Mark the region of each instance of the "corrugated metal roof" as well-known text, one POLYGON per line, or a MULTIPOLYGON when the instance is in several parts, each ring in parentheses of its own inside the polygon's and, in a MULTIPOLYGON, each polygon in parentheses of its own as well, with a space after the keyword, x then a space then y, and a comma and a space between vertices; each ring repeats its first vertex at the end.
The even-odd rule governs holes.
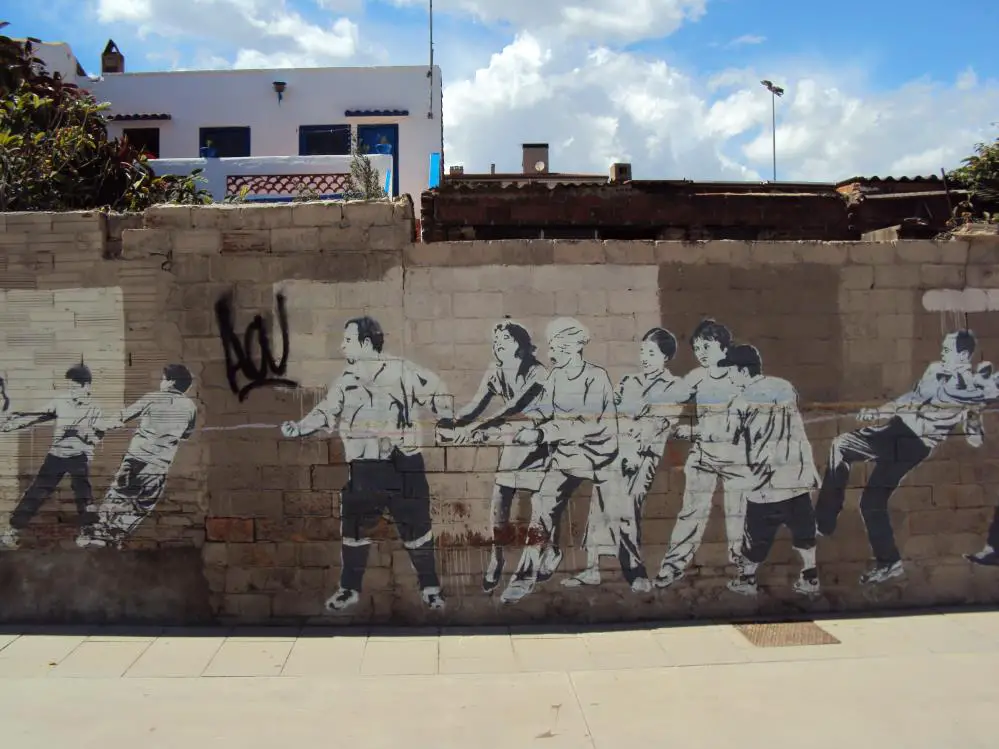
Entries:
POLYGON ((878 183, 898 183, 900 184, 922 182, 942 182, 942 178, 938 175, 892 177, 892 176, 882 177, 876 175, 867 177, 861 176, 856 176, 836 183, 836 187, 839 187, 855 183, 867 184, 878 183))
POLYGON ((409 110, 405 109, 372 109, 368 110, 356 109, 345 110, 344 117, 402 117, 409 116, 409 110))
POLYGON ((109 120, 116 121, 144 121, 171 120, 172 116, 167 113, 130 113, 128 114, 116 114, 111 116, 109 120))

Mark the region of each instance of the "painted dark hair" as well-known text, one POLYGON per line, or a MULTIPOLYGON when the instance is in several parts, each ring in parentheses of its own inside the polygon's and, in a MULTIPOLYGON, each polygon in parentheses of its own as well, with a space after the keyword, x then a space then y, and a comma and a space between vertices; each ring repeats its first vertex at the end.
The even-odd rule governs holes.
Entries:
POLYGON ((91 370, 85 364, 80 364, 72 367, 65 374, 66 379, 82 386, 90 385, 92 382, 92 377, 91 370))
POLYGON ((345 329, 352 325, 357 327, 358 342, 363 344, 365 340, 370 341, 372 347, 376 352, 381 353, 384 345, 384 333, 380 324, 373 318, 369 316, 363 316, 348 320, 345 324, 345 329))
POLYGON ((955 346, 958 353, 967 353, 969 358, 973 355, 976 349, 977 342, 974 333, 966 328, 955 332, 955 346))
POLYGON ((520 361, 517 373, 518 378, 524 379, 532 367, 541 364, 536 355, 536 348, 527 329, 518 323, 509 320, 505 320, 494 326, 494 333, 502 331, 507 332, 517 345, 515 355, 520 361))
POLYGON ((732 341, 732 335, 728 328, 712 318, 706 318, 700 322, 691 335, 691 347, 697 339, 713 340, 717 342, 723 350, 727 350, 730 346, 732 341))
POLYGON ((174 384, 175 389, 182 393, 186 393, 191 386, 193 381, 193 377, 189 369, 184 364, 170 364, 163 368, 163 377, 174 384))
POLYGON ((663 328, 655 327, 646 332, 641 341, 651 341, 655 343, 664 356, 667 362, 671 361, 675 356, 677 349, 677 341, 675 336, 669 331, 663 328))

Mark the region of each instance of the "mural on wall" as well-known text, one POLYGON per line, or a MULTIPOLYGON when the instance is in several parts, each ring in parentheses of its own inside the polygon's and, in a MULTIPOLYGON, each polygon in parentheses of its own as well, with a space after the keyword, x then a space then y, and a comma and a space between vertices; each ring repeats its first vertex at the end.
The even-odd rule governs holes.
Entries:
POLYGON ((865 427, 839 436, 833 442, 816 507, 817 528, 823 536, 831 536, 835 531, 852 465, 858 462, 872 462, 873 469, 861 497, 860 506, 876 565, 860 577, 861 584, 879 583, 904 575, 903 561, 897 547, 888 509, 890 498, 903 479, 925 459, 960 426, 970 446, 979 447, 983 442, 980 412, 986 402, 986 391, 972 369, 971 360, 976 348, 976 338, 970 330, 960 330, 944 337, 940 359, 930 364, 912 390, 879 408, 863 410, 856 415, 861 422, 884 421, 882 425, 865 427))
POLYGON ((811 493, 820 484, 812 450, 797 403, 797 393, 790 383, 780 378, 764 375, 762 359, 758 350, 750 345, 737 345, 729 348, 721 365, 729 367, 730 379, 739 392, 730 407, 730 424, 732 428, 732 443, 743 455, 736 468, 742 475, 733 482, 744 493, 745 513, 738 577, 728 583, 729 589, 739 594, 752 596, 758 593, 756 573, 759 566, 766 560, 781 526, 786 526, 791 533, 793 547, 802 560, 802 569, 792 588, 795 593, 812 596, 821 592, 816 562, 816 525, 811 493))
POLYGON ((164 492, 167 476, 180 443, 193 432, 197 410, 195 402, 185 395, 194 379, 185 365, 171 364, 164 369, 159 390, 148 394, 120 412, 116 419, 106 419, 91 393, 93 377, 89 367, 80 363, 65 373, 67 387, 39 411, 10 412, 5 380, 0 377, 0 432, 13 432, 54 421, 51 445, 34 479, 8 518, 8 528, 0 533, 0 548, 17 549, 21 534, 68 474, 77 509, 80 529, 76 545, 83 547, 120 546, 154 508, 164 492), (90 469, 97 447, 108 432, 119 428, 139 417, 140 422, 117 473, 102 502, 95 507, 90 469))
POLYGON ((640 372, 623 377, 613 399, 617 408, 619 454, 611 471, 611 489, 604 493, 595 487, 591 497, 584 542, 587 556, 585 570, 561 582, 568 587, 599 584, 602 580, 599 565, 599 556, 611 556, 619 559, 624 577, 636 593, 645 593, 652 589, 641 554, 641 522, 644 499, 650 489, 672 429, 678 425, 691 392, 684 381, 670 372, 668 366, 677 351, 676 337, 670 332, 657 326, 643 336, 639 351, 640 372))
POLYGON ((726 532, 731 563, 740 565, 744 516, 744 497, 737 484, 745 460, 733 443, 729 420, 730 407, 739 390, 731 378, 730 368, 723 363, 733 338, 729 329, 712 319, 706 319, 699 324, 691 336, 691 345, 699 366, 683 379, 695 404, 696 425, 679 425, 674 436, 691 441, 691 446, 685 466, 685 485, 681 509, 672 532, 669 545, 654 582, 657 588, 666 588, 681 579, 701 544, 709 517, 716 485, 720 482, 723 490, 726 532))
POLYGON ((491 544, 488 562, 483 577, 483 590, 489 594, 499 585, 505 565, 503 546, 512 535, 510 524, 512 507, 517 491, 522 490, 535 495, 541 488, 542 471, 546 465, 549 452, 546 445, 524 445, 515 443, 516 420, 538 418, 542 413, 540 403, 548 373, 536 356, 536 350, 528 330, 518 323, 507 320, 494 325, 492 337, 494 361, 484 376, 471 403, 456 413, 453 424, 441 423, 438 432, 444 442, 459 445, 471 443, 498 443, 502 445, 490 503, 491 544), (495 399, 501 406, 487 416, 483 416, 495 399))
POLYGON ((426 410, 449 427, 453 426, 453 402, 437 375, 404 359, 383 352, 385 334, 377 321, 364 315, 346 322, 340 348, 347 365, 319 404, 300 420, 284 422, 280 430, 285 437, 301 437, 320 431, 331 433, 338 428, 349 470, 348 481, 341 494, 341 586, 326 602, 327 610, 342 611, 358 603, 373 530, 386 515, 394 523, 415 570, 423 601, 429 609, 442 610, 446 604, 438 574, 431 517, 431 496, 424 462, 418 410, 426 410))
POLYGON ((37 513, 45 501, 50 498, 65 476, 69 475, 81 527, 89 525, 94 519, 90 466, 96 446, 105 434, 101 410, 91 397, 92 374, 88 366, 82 363, 65 372, 66 388, 39 411, 11 413, 0 426, 0 432, 10 432, 26 429, 45 422, 55 421, 51 445, 33 481, 9 517, 9 527, 0 538, 0 545, 7 548, 17 548, 20 533, 37 513))
POLYGON ((187 394, 193 383, 191 372, 183 364, 171 364, 164 368, 159 389, 149 393, 121 411, 116 419, 103 425, 104 432, 122 428, 129 422, 139 418, 139 423, 111 485, 97 509, 94 523, 83 528, 76 544, 82 547, 119 547, 153 510, 163 494, 169 472, 181 442, 192 435, 196 423, 197 405, 187 394))
POLYGON ((518 565, 501 598, 504 603, 515 603, 532 592, 537 584, 550 578, 557 570, 564 556, 560 544, 561 519, 572 494, 585 482, 591 484, 595 502, 606 508, 605 494, 614 489, 613 465, 618 456, 618 429, 613 387, 606 370, 584 359, 584 349, 591 339, 588 329, 573 318, 558 318, 549 324, 547 332, 548 345, 553 367, 546 380, 542 399, 539 403, 540 418, 533 425, 522 427, 514 436, 514 443, 521 445, 547 448, 549 453, 540 486, 533 503, 527 542, 518 565))

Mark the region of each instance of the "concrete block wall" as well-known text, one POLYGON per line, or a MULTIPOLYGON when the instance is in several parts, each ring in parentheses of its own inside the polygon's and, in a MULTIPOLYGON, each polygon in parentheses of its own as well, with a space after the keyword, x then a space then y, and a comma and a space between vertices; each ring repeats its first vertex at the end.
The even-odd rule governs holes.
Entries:
MULTIPOLYGON (((999 288, 995 236, 969 236, 944 242, 826 243, 519 241, 414 243, 411 202, 251 206, 155 207, 140 217, 109 217, 97 213, 7 214, 0 218, 0 370, 9 404, 2 421, 43 412, 51 399, 73 389, 65 371, 83 362, 91 371, 90 400, 106 419, 88 465, 93 507, 118 523, 131 497, 148 500, 134 527, 102 544, 82 541, 76 489, 69 474, 0 550, 0 621, 67 621, 423 623, 486 624, 503 622, 616 621, 996 602, 999 570, 964 559, 984 546, 999 489, 996 417, 985 403, 983 443, 972 447, 960 426, 906 476, 887 504, 905 574, 871 586, 859 582, 873 555, 857 502, 873 471, 869 464, 854 467, 836 534, 818 539, 817 566, 821 590, 809 597, 791 591, 802 565, 785 528, 759 570, 757 596, 736 595, 726 585, 738 572, 729 560, 721 489, 714 498, 704 538, 683 578, 667 588, 633 589, 615 557, 601 557, 601 584, 569 587, 561 583, 588 566, 584 538, 592 496, 586 482, 568 500, 559 540, 564 556, 557 572, 517 603, 503 603, 502 594, 522 552, 535 498, 524 490, 513 500, 504 578, 492 593, 482 591, 492 540, 491 502, 500 454, 498 443, 453 445, 432 413, 412 412, 430 495, 434 564, 446 606, 428 607, 399 525, 387 514, 365 534, 373 538, 358 601, 339 613, 323 607, 341 583, 343 536, 356 537, 355 526, 344 531, 342 492, 350 474, 344 442, 336 433, 285 437, 281 425, 302 420, 328 393, 348 366, 341 348, 346 321, 369 315, 385 330, 385 353, 409 362, 401 372, 432 372, 444 410, 469 405, 492 362, 494 326, 510 317, 530 332, 540 362, 550 368, 546 328, 554 319, 570 317, 589 330, 584 359, 605 370, 612 386, 639 370, 643 335, 654 326, 669 329, 679 344, 669 370, 682 378, 697 367, 690 334, 708 316, 760 351, 764 373, 793 384, 817 470, 824 473, 834 438, 861 427, 856 413, 910 392, 953 332, 969 327, 977 337, 973 364, 999 357, 999 311, 987 289, 999 288), (173 437, 167 461, 136 464, 141 430, 173 437), (168 365, 184 365, 192 380, 189 390, 163 380, 168 365), (135 402, 155 405, 122 426, 110 418, 135 402), (175 427, 187 400, 192 403, 190 430, 175 427)), ((689 442, 671 438, 642 506, 640 550, 651 578, 656 575, 682 511, 689 442)), ((0 433, 0 534, 40 471, 65 419, 0 433)))

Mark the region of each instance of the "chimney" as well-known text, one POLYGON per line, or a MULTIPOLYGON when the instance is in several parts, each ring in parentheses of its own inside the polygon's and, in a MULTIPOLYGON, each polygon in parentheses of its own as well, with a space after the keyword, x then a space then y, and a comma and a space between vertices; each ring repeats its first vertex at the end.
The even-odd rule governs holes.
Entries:
POLYGON ((104 74, 125 72, 125 58, 118 48, 114 41, 109 39, 109 40, 102 54, 101 63, 101 73, 104 74))
POLYGON ((460 176, 464 174, 463 166, 458 165, 454 165, 449 167, 449 176, 460 176))
POLYGON ((490 166, 490 174, 495 174, 496 172, 496 166, 493 162, 490 166))
POLYGON ((549 174, 549 145, 546 143, 522 143, 523 157, 523 174, 527 175, 544 174, 549 174))
POLYGON ((632 165, 629 163, 615 163, 611 165, 610 172, 610 182, 621 182, 630 181, 632 178, 632 165))

